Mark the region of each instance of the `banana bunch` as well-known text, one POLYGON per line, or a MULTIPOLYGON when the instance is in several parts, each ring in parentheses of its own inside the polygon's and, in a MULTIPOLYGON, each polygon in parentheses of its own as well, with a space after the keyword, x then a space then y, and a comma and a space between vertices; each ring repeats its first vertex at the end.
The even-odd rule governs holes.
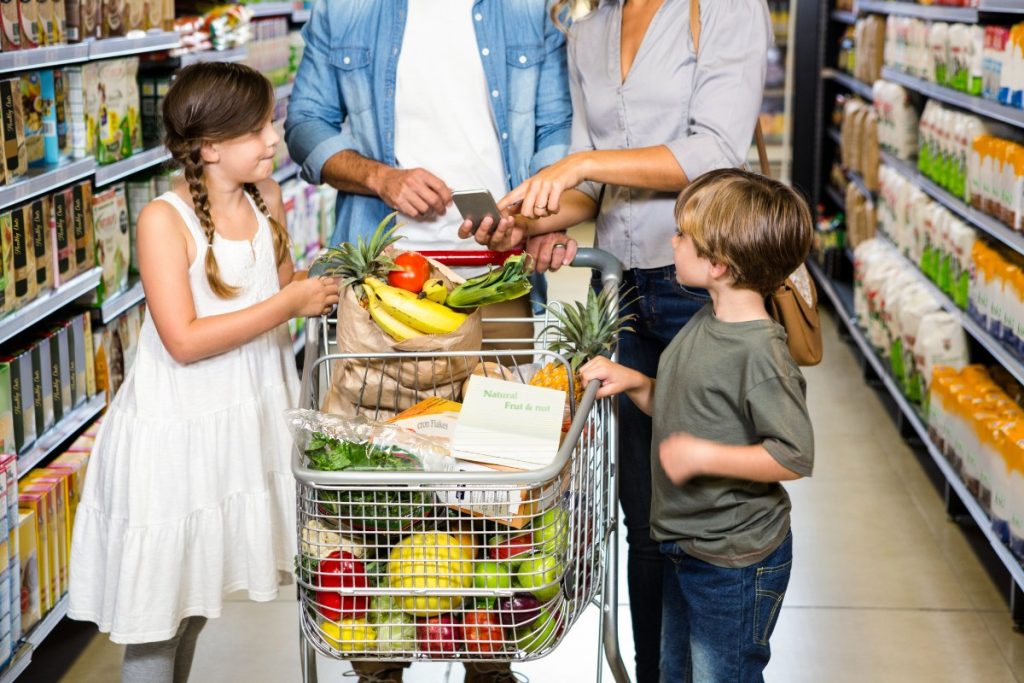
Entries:
POLYGON ((367 298, 369 314, 384 332, 399 342, 426 334, 448 334, 460 327, 468 315, 456 312, 428 298, 420 298, 417 294, 388 285, 376 278, 368 277, 362 282, 367 298))

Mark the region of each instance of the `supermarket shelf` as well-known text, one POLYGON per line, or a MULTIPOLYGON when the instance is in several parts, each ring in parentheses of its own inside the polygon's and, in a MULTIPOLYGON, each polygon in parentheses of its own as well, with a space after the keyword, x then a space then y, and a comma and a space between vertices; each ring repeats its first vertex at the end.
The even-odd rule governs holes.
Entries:
POLYGON ((182 68, 198 63, 207 62, 240 62, 247 58, 247 49, 244 45, 240 47, 224 50, 206 50, 186 53, 177 57, 182 68))
POLYGON ((68 598, 66 594, 50 612, 46 614, 43 618, 26 636, 23 644, 16 648, 12 662, 7 669, 0 674, 0 683, 12 683, 21 675, 31 662, 33 652, 65 617, 68 610, 68 598))
POLYGON ((109 58, 127 55, 167 50, 177 48, 181 44, 177 32, 153 31, 130 36, 95 40, 81 44, 88 47, 89 59, 109 58))
POLYGON ((59 45, 0 53, 0 73, 7 73, 30 69, 34 69, 88 61, 90 56, 90 46, 85 43, 59 45))
POLYGON ((830 68, 824 68, 821 72, 823 78, 839 83, 848 89, 864 97, 869 100, 873 100, 872 86, 843 72, 830 68))
POLYGON ((1013 14, 1019 14, 1024 13, 1024 4, 1017 0, 981 0, 979 4, 978 11, 983 12, 1013 14))
POLYGON ((291 19, 293 23, 299 24, 308 22, 311 16, 311 9, 304 8, 304 9, 295 10, 292 14, 291 19))
POLYGON ((807 266, 814 276, 818 284, 820 290, 824 292, 833 305, 837 315, 841 317, 848 326, 852 324, 854 319, 853 306, 853 294, 851 285, 834 281, 826 276, 819 265, 812 259, 808 259, 807 266))
POLYGON ((848 179, 857 186, 858 190, 866 197, 872 199, 876 198, 876 193, 868 189, 861 175, 852 171, 846 170, 845 172, 848 179))
POLYGON ((96 165, 92 156, 80 160, 63 162, 55 166, 31 169, 25 177, 10 185, 0 187, 0 210, 42 194, 51 192, 62 186, 87 177, 93 174, 96 165))
POLYGON ((931 99, 943 102, 989 118, 1013 125, 1024 128, 1024 110, 1006 106, 980 97, 976 97, 911 76, 891 67, 883 67, 882 72, 883 79, 896 83, 920 93, 931 99))
POLYGON ((282 85, 275 88, 275 96, 278 101, 287 98, 291 95, 294 85, 294 83, 288 83, 283 85, 282 85))
POLYGON ((126 159, 107 165, 96 167, 95 176, 95 183, 96 187, 104 186, 151 167, 168 161, 172 158, 170 153, 163 145, 148 149, 134 154, 126 159))
POLYGON ((995 338, 972 318, 958 307, 952 300, 911 261, 903 254, 887 235, 879 233, 878 238, 885 243, 915 272, 944 310, 954 316, 962 327, 1006 369, 1020 382, 1024 384, 1024 360, 1015 352, 995 338))
MULTIPOLYGON (((1009 550, 993 532, 987 515, 931 440, 927 428, 916 409, 909 403, 856 323, 855 317, 846 312, 851 309, 843 309, 843 322, 865 358, 877 374, 908 422, 912 427, 943 475, 952 491, 959 497, 1017 586, 1024 589, 1024 569, 1009 550)), ((808 264, 820 287, 836 305, 841 302, 834 288, 837 283, 831 282, 813 262, 809 260, 808 264)))
POLYGON ((141 280, 135 280, 127 290, 112 297, 101 305, 99 309, 101 324, 106 325, 126 311, 145 300, 145 296, 141 280))
POLYGON ((978 10, 974 8, 953 7, 937 5, 925 5, 904 1, 878 0, 858 0, 855 6, 858 13, 872 13, 897 15, 913 17, 935 21, 970 23, 977 23, 978 17, 978 10))
POLYGON ((826 185, 826 191, 840 209, 845 209, 845 198, 841 192, 830 184, 826 185))
POLYGON ((1000 221, 969 206, 922 174, 908 162, 902 160, 882 150, 879 155, 883 162, 900 172, 913 182, 927 194, 951 211, 983 232, 1019 253, 1024 255, 1024 235, 1013 230, 1000 221))
POLYGON ((252 12, 253 18, 261 18, 281 16, 289 16, 293 15, 295 8, 294 3, 290 2, 260 2, 245 5, 252 12))
POLYGON ((18 456, 18 473, 19 479, 25 475, 49 457, 69 438, 92 422, 106 407, 106 392, 101 392, 88 400, 65 417, 50 430, 39 438, 35 446, 25 453, 18 456))
POLYGON ((5 342, 77 299, 92 292, 99 284, 102 269, 98 267, 77 276, 54 291, 44 294, 21 309, 0 320, 0 343, 5 342))
POLYGON ((300 168, 297 164, 289 163, 275 171, 272 175, 273 179, 280 184, 298 175, 300 168))
POLYGON ((828 127, 827 132, 828 136, 837 144, 841 144, 841 134, 840 130, 834 127, 828 127))
POLYGON ((840 23, 852 25, 856 23, 857 15, 855 12, 839 10, 833 10, 831 14, 832 20, 838 23, 840 23))

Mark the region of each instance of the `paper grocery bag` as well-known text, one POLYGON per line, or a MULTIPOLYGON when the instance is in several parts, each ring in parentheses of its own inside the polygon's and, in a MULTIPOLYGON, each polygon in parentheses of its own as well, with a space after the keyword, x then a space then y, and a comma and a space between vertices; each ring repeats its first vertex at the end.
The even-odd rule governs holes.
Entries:
MULTIPOLYGON (((354 288, 349 287, 343 293, 338 312, 337 349, 338 354, 374 354, 374 358, 342 359, 333 362, 331 385, 321 407, 324 412, 346 416, 360 414, 377 419, 387 419, 425 399, 434 396, 458 400, 464 379, 471 374, 480 360, 477 356, 458 358, 434 357, 438 352, 455 351, 480 351, 482 344, 482 324, 479 309, 470 314, 459 328, 447 335, 425 335, 398 343, 381 330, 357 298, 354 288), (422 352, 419 359, 397 359, 386 355, 396 352, 422 352)), ((462 280, 443 265, 431 261, 431 278, 443 278, 449 285, 462 280)))

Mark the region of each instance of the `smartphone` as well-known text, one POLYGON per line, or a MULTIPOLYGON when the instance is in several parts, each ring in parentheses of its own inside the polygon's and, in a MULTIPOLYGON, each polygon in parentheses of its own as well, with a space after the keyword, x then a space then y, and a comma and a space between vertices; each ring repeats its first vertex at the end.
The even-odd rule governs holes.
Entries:
POLYGON ((491 233, 495 230, 502 216, 493 197, 489 191, 485 190, 467 190, 453 192, 453 200, 465 220, 472 220, 474 233, 478 230, 485 217, 491 216, 493 221, 491 228, 491 233))

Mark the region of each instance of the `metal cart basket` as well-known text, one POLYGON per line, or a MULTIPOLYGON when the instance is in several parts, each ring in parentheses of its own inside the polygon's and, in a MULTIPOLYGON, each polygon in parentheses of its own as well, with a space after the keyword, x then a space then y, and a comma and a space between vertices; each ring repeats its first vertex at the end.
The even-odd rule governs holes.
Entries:
MULTIPOLYGON (((586 387, 579 402, 567 401, 566 430, 554 461, 540 469, 513 472, 466 464, 449 471, 407 470, 403 448, 374 444, 368 447, 392 469, 325 471, 311 468, 307 454, 296 445, 292 464, 297 486, 298 553, 295 562, 299 597, 303 681, 316 682, 316 653, 336 659, 387 661, 527 661, 552 653, 591 601, 601 604, 598 668, 600 677, 602 648, 617 681, 630 680, 620 659, 617 636, 616 427, 612 400, 596 398, 598 381, 586 387)), ((308 320, 302 378, 302 408, 319 409, 337 368, 349 363, 365 373, 357 410, 372 421, 382 421, 428 398, 461 401, 465 375, 474 373, 525 382, 536 368, 550 362, 569 367, 559 354, 546 350, 545 340, 525 339, 533 348, 427 353, 339 354, 333 338, 337 320, 325 317, 308 320), (409 387, 409 367, 419 372, 411 391, 390 390, 391 381, 409 387)), ((598 270, 604 287, 618 293, 622 270, 616 259, 596 249, 580 249, 572 266, 598 270)), ((304 449, 339 446, 322 439, 304 449)), ((568 396, 575 394, 570 370, 568 396)), ((547 323, 544 318, 519 322, 547 323)))

